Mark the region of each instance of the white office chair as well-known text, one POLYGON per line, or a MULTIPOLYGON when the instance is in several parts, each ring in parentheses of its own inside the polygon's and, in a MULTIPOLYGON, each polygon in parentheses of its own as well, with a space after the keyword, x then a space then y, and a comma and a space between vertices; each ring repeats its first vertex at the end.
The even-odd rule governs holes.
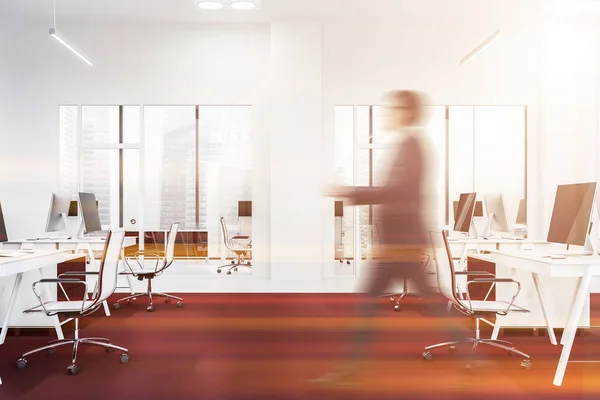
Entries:
POLYGON ((229 268, 226 274, 231 275, 232 271, 237 271, 239 266, 244 267, 251 268, 252 266, 250 259, 251 257, 251 242, 249 236, 240 235, 236 235, 230 238, 228 232, 225 222, 224 217, 220 217, 220 222, 223 235, 223 240, 226 248, 236 254, 237 258, 236 260, 232 260, 230 264, 226 264, 218 267, 216 272, 221 273, 222 268, 229 268), (238 246, 234 241, 239 241, 237 240, 250 241, 238 246))
POLYGON ((138 297, 147 296, 150 300, 146 310, 150 312, 154 311, 153 297, 164 297, 167 304, 172 299, 177 300, 177 308, 183 308, 183 298, 164 293, 152 292, 152 280, 161 274, 173 263, 176 237, 179 225, 179 222, 172 222, 170 230, 167 239, 167 247, 166 252, 158 251, 138 251, 130 255, 127 255, 124 259, 128 270, 120 274, 127 275, 134 275, 139 281, 147 280, 147 288, 146 292, 138 293, 119 299, 113 306, 115 309, 119 309, 122 302, 130 302, 138 297), (153 268, 145 268, 144 260, 157 260, 153 268), (130 260, 135 259, 135 263, 130 260))
POLYGON ((64 345, 73 344, 72 363, 67 367, 67 372, 72 375, 77 374, 79 368, 75 365, 79 346, 85 344, 103 347, 107 351, 119 350, 123 352, 119 359, 122 364, 129 362, 128 349, 111 344, 109 339, 99 338, 79 338, 79 318, 89 315, 102 307, 104 301, 113 294, 116 289, 120 255, 125 234, 125 229, 116 229, 108 232, 104 251, 98 274, 98 289, 88 301, 87 296, 88 290, 84 279, 77 279, 72 277, 88 275, 84 272, 73 272, 62 274, 56 279, 42 279, 33 284, 33 292, 41 304, 24 312, 26 313, 43 312, 50 317, 59 314, 75 319, 74 339, 53 340, 45 346, 24 353, 17 363, 19 369, 25 368, 27 364, 26 356, 46 350, 51 354, 56 353, 56 348, 64 345), (44 301, 36 289, 38 284, 49 284, 47 283, 70 284, 81 284, 85 286, 84 298, 80 301, 44 301))
POLYGON ((489 277, 473 279, 467 283, 467 299, 461 299, 456 292, 455 273, 447 237, 445 231, 436 231, 431 233, 433 252, 436 268, 438 287, 442 295, 452 302, 452 306, 458 311, 475 319, 476 323, 475 337, 463 339, 427 346, 423 354, 423 358, 428 361, 433 360, 433 354, 429 351, 436 348, 449 347, 452 351, 457 344, 466 343, 472 344, 472 350, 474 354, 479 344, 484 344, 505 350, 511 355, 520 355, 526 358, 521 362, 521 366, 529 370, 532 366, 529 355, 518 350, 509 342, 500 340, 480 339, 480 319, 498 315, 503 316, 513 312, 528 313, 529 310, 516 306, 514 302, 520 291, 520 283, 512 279, 489 277), (469 287, 474 284, 497 284, 499 283, 509 283, 516 286, 516 290, 510 301, 471 300, 469 291, 469 287))

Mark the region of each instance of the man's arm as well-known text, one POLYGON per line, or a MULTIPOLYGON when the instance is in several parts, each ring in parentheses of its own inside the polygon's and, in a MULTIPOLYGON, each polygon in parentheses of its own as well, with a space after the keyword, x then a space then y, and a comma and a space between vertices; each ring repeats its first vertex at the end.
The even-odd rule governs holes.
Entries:
POLYGON ((412 187, 415 180, 419 179, 420 173, 417 169, 420 169, 420 150, 415 139, 409 139, 402 147, 392 165, 389 178, 385 186, 378 187, 352 186, 348 186, 338 187, 339 191, 333 196, 346 199, 352 205, 375 205, 396 202, 405 196, 405 192, 408 188, 412 187))

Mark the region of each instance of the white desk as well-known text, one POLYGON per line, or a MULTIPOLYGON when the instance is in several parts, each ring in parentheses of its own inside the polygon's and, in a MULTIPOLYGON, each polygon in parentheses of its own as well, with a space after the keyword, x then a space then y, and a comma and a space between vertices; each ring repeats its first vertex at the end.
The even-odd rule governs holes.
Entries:
MULTIPOLYGON (((15 278, 7 306, 4 311, 4 316, 0 338, 0 345, 5 342, 8 329, 11 325, 11 321, 17 298, 20 294, 20 290, 24 274, 34 270, 39 271, 39 278, 43 279, 43 268, 49 266, 57 264, 78 257, 75 255, 55 250, 53 251, 37 251, 33 253, 17 257, 0 257, 0 278, 15 276, 15 278)), ((41 326, 47 326, 54 327, 56 331, 58 339, 64 339, 64 337, 58 316, 50 317, 44 314, 41 326)), ((46 285, 43 289, 48 299, 52 298, 46 285)), ((34 322, 35 326, 40 326, 39 319, 34 322)))
MULTIPOLYGON (((2 248, 14 250, 22 249, 43 250, 71 250, 77 253, 82 252, 87 255, 90 261, 89 266, 85 270, 92 271, 99 271, 99 266, 94 255, 94 251, 102 251, 106 243, 105 239, 99 237, 95 238, 74 238, 69 239, 61 238, 53 238, 37 240, 21 240, 4 242, 2 248)), ((93 276, 86 276, 86 281, 89 290, 93 290, 97 281, 97 277, 93 276)), ((136 237, 131 237, 125 236, 123 244, 123 248, 130 246, 136 245, 136 237)), ((130 275, 124 275, 132 295, 134 293, 130 275)), ((110 316, 110 309, 106 301, 103 304, 106 316, 110 316)))
POLYGON ((504 250, 521 250, 537 248, 548 244, 547 242, 542 240, 522 239, 507 239, 498 237, 482 238, 454 237, 448 239, 452 255, 460 258, 459 264, 463 269, 466 268, 466 261, 469 251, 476 253, 479 253, 483 251, 504 250))
MULTIPOLYGON (((556 314, 551 306, 560 303, 564 304, 566 299, 570 299, 570 305, 568 314, 564 323, 565 329, 561 339, 563 347, 553 382, 557 386, 561 386, 569 359, 572 346, 577 329, 587 304, 589 315, 589 298, 591 278, 595 276, 600 276, 600 256, 572 256, 565 259, 552 259, 548 257, 543 257, 543 251, 494 251, 491 256, 497 267, 503 266, 512 270, 511 275, 517 270, 525 272, 532 276, 537 296, 537 300, 542 311, 551 341, 555 345, 557 344, 553 328, 554 324, 553 318, 556 314), (541 282, 540 275, 553 279, 561 287, 551 299, 556 299, 553 305, 544 292, 549 293, 547 285, 541 282), (571 291, 563 288, 569 279, 575 288, 571 291)), ((504 322, 505 316, 497 319, 495 331, 504 322)), ((521 295, 516 299, 521 306, 521 295)))

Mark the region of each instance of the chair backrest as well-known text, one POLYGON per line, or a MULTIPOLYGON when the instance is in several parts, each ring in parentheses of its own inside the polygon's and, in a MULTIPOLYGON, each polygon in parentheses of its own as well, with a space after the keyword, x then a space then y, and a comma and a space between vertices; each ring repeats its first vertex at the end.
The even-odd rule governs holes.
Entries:
POLYGON ((96 297, 93 299, 93 303, 83 311, 98 308, 109 296, 113 294, 116 289, 117 283, 117 279, 119 272, 119 260, 121 256, 123 243, 125 235, 125 229, 121 228, 110 230, 108 233, 99 270, 98 281, 98 289, 96 297))
POLYGON ((180 222, 176 221, 171 224, 171 226, 167 240, 167 246, 165 254, 165 263, 162 269, 167 268, 173 262, 174 258, 174 252, 177 234, 180 222))
POLYGON ((456 305, 462 306, 462 305, 457 297, 456 288, 456 280, 454 267, 451 253, 445 230, 435 230, 430 232, 437 279, 438 288, 441 294, 456 305))
POLYGON ((224 217, 220 217, 220 222, 222 230, 224 243, 227 249, 233 251, 230 241, 224 217))

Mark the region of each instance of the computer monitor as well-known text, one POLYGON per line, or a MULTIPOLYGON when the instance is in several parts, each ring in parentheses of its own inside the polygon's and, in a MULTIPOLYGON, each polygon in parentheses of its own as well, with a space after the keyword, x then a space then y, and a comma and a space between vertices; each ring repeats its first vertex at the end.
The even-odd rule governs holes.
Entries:
MULTIPOLYGON (((68 214, 68 217, 77 217, 78 215, 78 201, 75 200, 71 200, 70 202, 68 214)), ((98 202, 96 199, 96 205, 98 208, 98 202)))
POLYGON ((8 238, 5 223, 3 215, 1 203, 0 204, 0 242, 4 242, 8 241, 8 238))
POLYGON ((54 232, 61 231, 66 229, 65 218, 69 211, 70 198, 52 193, 51 198, 47 219, 45 231, 48 232, 54 232))
POLYGON ((454 231, 464 232, 468 233, 470 229, 474 212, 475 205, 476 193, 462 193, 460 197, 455 218, 454 231))
POLYGON ((516 220, 516 224, 521 225, 527 225, 527 210, 526 199, 521 199, 519 203, 519 206, 516 220))
POLYGON ((94 193, 89 193, 79 192, 79 204, 81 212, 83 222, 86 233, 102 231, 102 229, 96 199, 94 193))
POLYGON ((498 232, 510 232, 510 225, 508 221, 507 214, 502 194, 500 193, 494 193, 490 194, 485 194, 484 197, 485 207, 490 220, 488 221, 490 230, 498 232))
POLYGON ((335 201, 334 206, 334 216, 337 217, 343 217, 344 215, 343 205, 343 201, 335 201))
POLYGON ((252 217, 252 201, 238 201, 238 217, 252 217))
POLYGON ((548 242, 565 244, 570 245, 585 246, 592 214, 597 186, 596 182, 575 184, 558 185, 547 240, 548 242))
MULTIPOLYGON (((473 216, 476 217, 482 217, 484 216, 483 211, 483 202, 481 201, 476 201, 473 216)), ((455 218, 458 214, 458 209, 459 201, 453 201, 453 210, 455 218)))

